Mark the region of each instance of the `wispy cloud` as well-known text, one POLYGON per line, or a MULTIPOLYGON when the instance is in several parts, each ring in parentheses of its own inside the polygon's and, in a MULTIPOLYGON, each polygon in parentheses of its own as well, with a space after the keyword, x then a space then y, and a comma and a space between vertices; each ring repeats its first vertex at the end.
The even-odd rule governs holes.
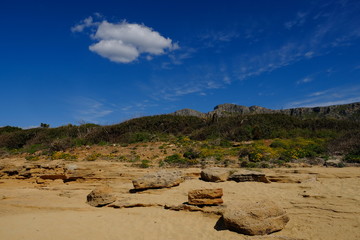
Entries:
POLYGON ((203 43, 205 47, 213 47, 219 44, 219 42, 229 42, 239 37, 240 35, 237 31, 233 30, 229 30, 231 31, 210 31, 199 36, 199 40, 203 43))
POLYGON ((240 58, 240 64, 239 68, 236 72, 236 74, 240 80, 260 75, 267 72, 271 72, 275 70, 289 65, 300 60, 305 58, 309 58, 310 49, 306 45, 293 42, 289 42, 279 48, 265 52, 259 55, 255 55, 251 56, 249 55, 245 55, 240 58))
POLYGON ((351 86, 336 88, 326 89, 322 91, 313 92, 309 94, 305 97, 296 101, 291 102, 285 106, 287 107, 285 108, 306 107, 327 106, 332 105, 343 104, 355 102, 360 102, 360 85, 351 86))
POLYGON ((217 82, 213 81, 209 80, 211 81, 206 81, 196 82, 190 81, 182 85, 173 86, 171 87, 167 86, 160 89, 154 94, 151 96, 157 99, 164 99, 169 101, 173 101, 178 99, 177 98, 185 95, 197 93, 201 95, 202 96, 206 96, 206 93, 204 91, 215 89, 223 88, 224 86, 221 84, 217 82))
POLYGON ((288 30, 293 29, 291 28, 298 26, 296 27, 302 26, 305 22, 308 15, 308 13, 306 12, 301 12, 301 11, 296 14, 296 18, 293 20, 289 21, 285 23, 284 24, 285 28, 290 29, 288 30))
POLYGON ((296 27, 306 27, 307 34, 303 36, 298 40, 289 38, 282 46, 265 51, 259 54, 244 54, 240 57, 238 69, 235 72, 239 79, 242 80, 256 76, 276 70, 303 60, 309 59, 327 54, 339 47, 345 46, 349 46, 356 40, 360 38, 360 22, 357 16, 360 9, 360 5, 357 1, 345 4, 335 1, 330 3, 325 5, 314 6, 304 11, 297 12, 294 20, 283 24, 289 29, 296 27), (309 20, 314 22, 305 25, 309 20))
POLYGON ((301 79, 296 82, 298 84, 302 84, 312 82, 314 80, 313 77, 308 76, 306 77, 301 79))
POLYGON ((77 97, 72 101, 73 105, 74 117, 77 121, 82 121, 94 123, 98 123, 102 121, 104 117, 114 112, 114 109, 109 104, 105 104, 104 102, 90 98, 86 97, 77 97))

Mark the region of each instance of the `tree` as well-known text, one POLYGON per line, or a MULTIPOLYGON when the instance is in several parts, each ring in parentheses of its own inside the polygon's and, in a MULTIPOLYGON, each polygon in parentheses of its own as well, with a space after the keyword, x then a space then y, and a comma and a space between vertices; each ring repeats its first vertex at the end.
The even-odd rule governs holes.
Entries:
POLYGON ((50 126, 50 125, 45 123, 41 123, 40 126, 42 128, 49 128, 50 126))

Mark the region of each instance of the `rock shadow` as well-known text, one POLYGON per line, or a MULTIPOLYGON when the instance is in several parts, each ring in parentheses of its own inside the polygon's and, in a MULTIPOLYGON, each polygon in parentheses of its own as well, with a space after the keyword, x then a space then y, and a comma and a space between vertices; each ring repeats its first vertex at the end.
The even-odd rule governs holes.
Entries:
POLYGON ((215 230, 219 231, 228 230, 225 225, 225 223, 223 217, 220 217, 218 221, 216 223, 214 227, 215 230))

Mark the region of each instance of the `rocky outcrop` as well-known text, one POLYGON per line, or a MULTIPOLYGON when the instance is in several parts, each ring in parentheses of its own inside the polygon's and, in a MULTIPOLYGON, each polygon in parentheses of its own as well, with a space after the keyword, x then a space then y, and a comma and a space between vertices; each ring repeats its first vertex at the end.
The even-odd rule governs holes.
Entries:
POLYGON ((188 193, 188 203, 192 205, 218 205, 223 203, 222 196, 223 196, 223 192, 222 188, 217 188, 219 189, 201 189, 193 190, 188 193))
POLYGON ((238 182, 243 182, 252 181, 259 182, 270 183, 270 182, 264 173, 254 171, 244 170, 239 170, 231 175, 228 180, 232 180, 238 182))
POLYGON ((183 109, 172 113, 172 115, 181 116, 211 117, 217 116, 217 117, 237 115, 256 114, 269 114, 278 113, 298 117, 302 119, 313 118, 321 118, 344 119, 349 119, 357 121, 360 121, 360 102, 341 105, 336 105, 320 107, 304 107, 287 109, 277 110, 270 109, 258 106, 250 106, 250 107, 239 105, 226 103, 215 106, 214 110, 207 113, 202 113, 195 110, 189 109, 183 109))
POLYGON ((202 170, 201 173, 201 179, 205 181, 214 182, 223 182, 228 180, 230 173, 230 169, 214 167, 215 168, 207 168, 202 170))
POLYGON ((209 115, 213 115, 215 114, 218 116, 224 116, 234 114, 238 114, 242 115, 247 114, 255 114, 268 113, 272 113, 275 111, 273 110, 262 107, 257 106, 253 106, 249 107, 240 105, 232 104, 230 104, 226 103, 228 104, 223 104, 215 106, 214 110, 211 112, 209 112, 209 115))
POLYGON ((182 109, 175 112, 170 115, 181 116, 193 116, 203 118, 201 117, 206 117, 206 114, 203 113, 192 109, 189 109, 185 108, 187 109, 182 109))
POLYGON ((273 202, 268 200, 265 200, 254 203, 239 203, 233 204, 227 207, 223 215, 224 225, 229 229, 243 234, 250 235, 263 235, 282 230, 285 226, 289 220, 289 218, 284 210, 278 206, 273 202))
POLYGON ((116 201, 116 197, 113 193, 113 189, 108 186, 100 186, 95 189, 87 195, 87 203, 92 206, 97 207, 101 207, 107 205, 116 201))
POLYGON ((157 188, 167 188, 179 185, 180 183, 184 181, 184 177, 183 179, 182 174, 180 171, 171 171, 164 170, 154 173, 150 173, 132 181, 133 185, 136 190, 146 189, 157 188))

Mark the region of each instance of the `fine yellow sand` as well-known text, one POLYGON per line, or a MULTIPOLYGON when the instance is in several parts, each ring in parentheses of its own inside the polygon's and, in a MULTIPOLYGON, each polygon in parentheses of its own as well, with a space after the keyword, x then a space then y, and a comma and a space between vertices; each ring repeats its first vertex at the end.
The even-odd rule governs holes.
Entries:
POLYGON ((337 240, 342 239, 351 240, 360 239, 360 168, 325 168, 321 167, 303 168, 266 169, 262 170, 275 181, 269 184, 254 182, 237 183, 232 181, 217 183, 205 182, 197 179, 201 169, 181 169, 188 176, 185 182, 176 187, 165 189, 157 189, 134 193, 128 192, 132 187, 131 179, 157 169, 146 169, 126 168, 119 164, 102 162, 92 163, 91 167, 95 169, 102 168, 110 177, 64 183, 60 180, 49 180, 42 184, 37 184, 34 179, 0 179, 0 239, 8 240, 75 239, 110 239, 187 239, 312 239, 337 240), (249 202, 264 199, 269 199, 276 202, 288 212, 290 220, 283 230, 264 237, 250 237, 226 230, 218 230, 214 229, 220 216, 204 213, 166 210, 161 206, 126 208, 117 209, 108 207, 96 208, 89 206, 86 202, 86 195, 97 186, 105 183, 113 187, 116 195, 122 202, 166 205, 176 205, 187 201, 188 190, 204 188, 223 188, 224 196, 224 204, 236 201, 249 202))

